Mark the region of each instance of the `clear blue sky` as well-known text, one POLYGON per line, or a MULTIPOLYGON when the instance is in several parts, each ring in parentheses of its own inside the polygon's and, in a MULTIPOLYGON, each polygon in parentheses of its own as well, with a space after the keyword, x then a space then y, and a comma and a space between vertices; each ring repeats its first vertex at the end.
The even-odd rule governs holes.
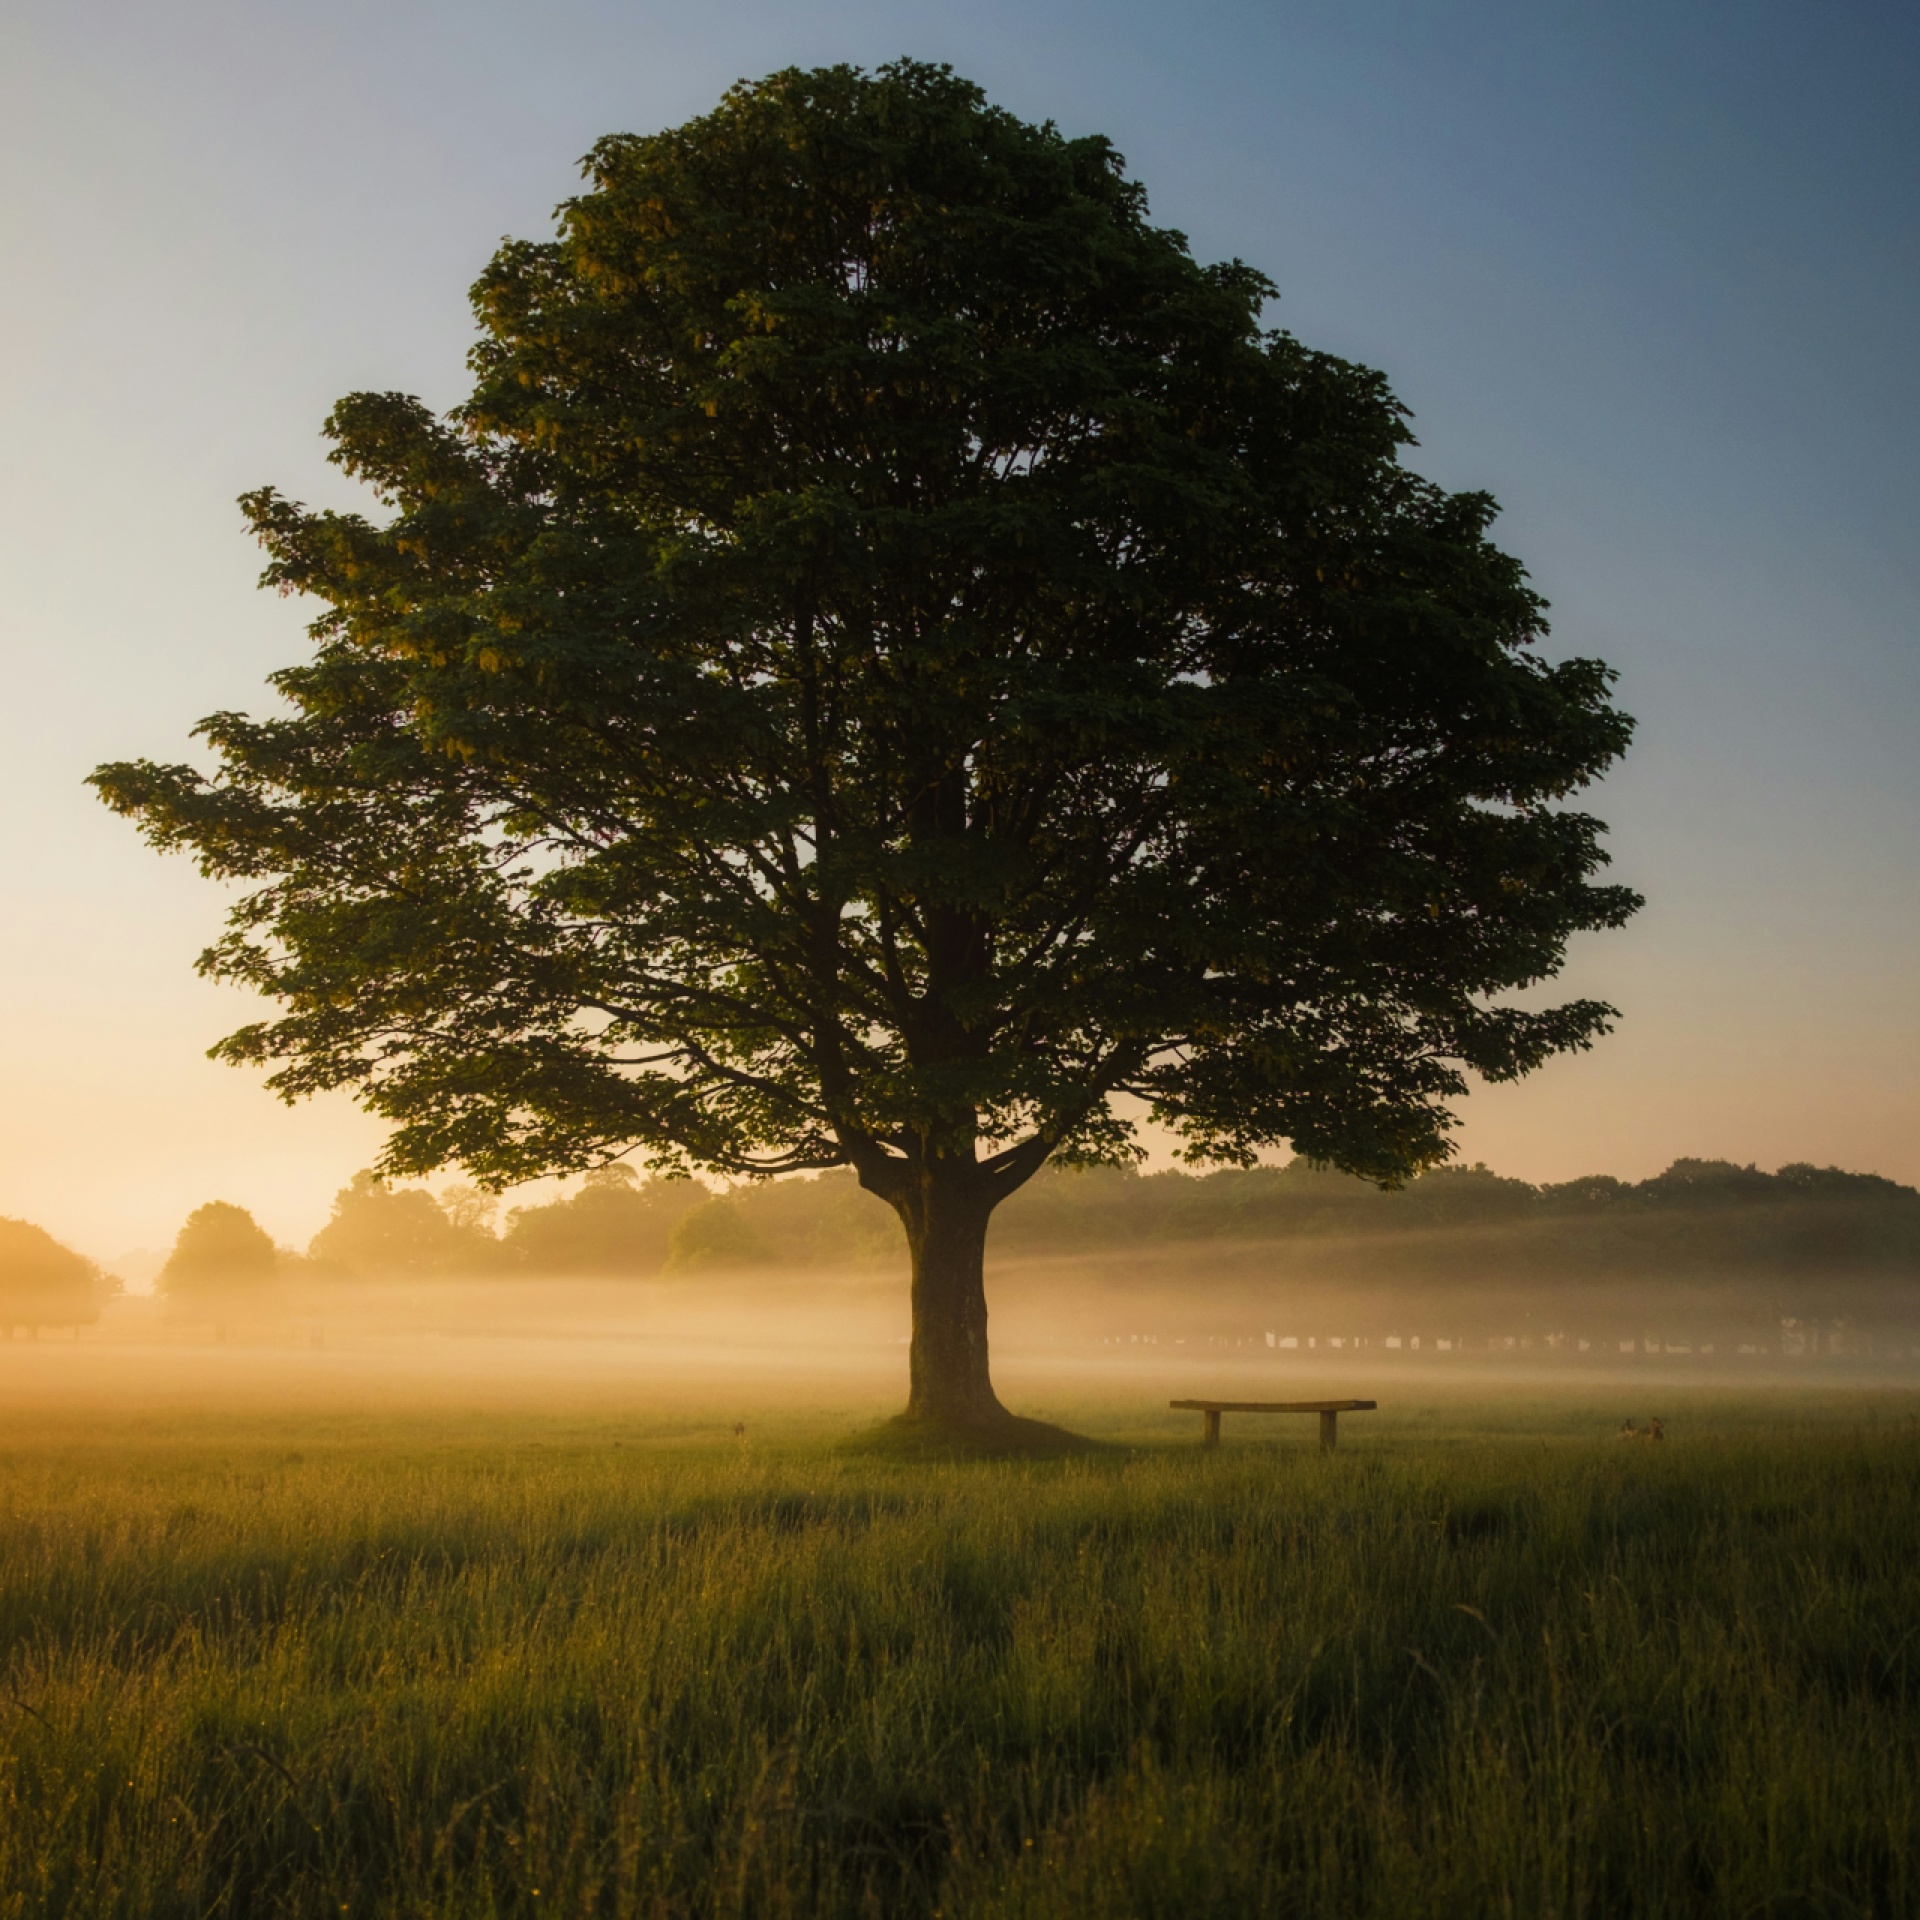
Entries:
POLYGON ((302 1243, 376 1138, 344 1103, 290 1111, 201 1051, 247 1009, 189 973, 221 902, 187 865, 154 858, 79 785, 103 757, 182 754, 187 726, 213 707, 260 705, 262 676, 300 648, 300 609, 259 595, 232 498, 265 480, 310 499, 344 499, 316 435, 330 402, 355 387, 406 387, 443 406, 461 393, 466 288, 502 234, 542 234, 592 139, 701 112, 731 80, 793 63, 945 58, 1017 113, 1111 136, 1199 255, 1246 257, 1283 288, 1278 318, 1312 343, 1383 367, 1416 415, 1417 465, 1505 503, 1501 534, 1555 605, 1554 645, 1614 660, 1641 744, 1600 796, 1620 873, 1651 901, 1635 928, 1581 946, 1570 983, 1622 1005, 1623 1028, 1596 1053, 1467 1103, 1464 1152, 1530 1178, 1653 1171, 1679 1153, 1834 1162, 1920 1179, 1920 669, 1915 447, 1920 418, 1920 8, 1837 4, 1136 4, 1133 0, 708 6, 322 0, 12 2, 0 27, 0 175, 8 297, 0 311, 0 760, 11 867, 0 934, 0 1211, 40 1220, 96 1255, 168 1239, 188 1206, 218 1194, 302 1243))

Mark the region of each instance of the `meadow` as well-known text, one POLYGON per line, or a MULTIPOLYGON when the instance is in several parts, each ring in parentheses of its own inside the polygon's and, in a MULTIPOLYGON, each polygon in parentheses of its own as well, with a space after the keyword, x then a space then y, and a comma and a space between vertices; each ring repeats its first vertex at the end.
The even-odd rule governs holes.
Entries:
MULTIPOLYGON (((1107 1444, 1045 1464, 886 1460, 841 1447, 860 1409, 757 1407, 742 1434, 694 1399, 642 1408, 607 1398, 296 1406, 268 1387, 224 1407, 10 1394, 0 1415, 0 1915, 926 1915, 931 1916, 1586 1915, 1845 1916, 1920 1912, 1920 1395, 1899 1389, 1760 1392, 1677 1386, 1636 1407, 1616 1388, 1403 1388, 1379 1414, 1348 1418, 1336 1456, 1314 1451, 1310 1421, 1230 1421, 1218 1455, 1146 1394, 1082 1381, 1038 1408, 1107 1444), (1621 1411, 1666 1414, 1660 1446, 1618 1439, 1621 1411)), ((9 1354, 10 1381, 89 1357, 9 1354)))

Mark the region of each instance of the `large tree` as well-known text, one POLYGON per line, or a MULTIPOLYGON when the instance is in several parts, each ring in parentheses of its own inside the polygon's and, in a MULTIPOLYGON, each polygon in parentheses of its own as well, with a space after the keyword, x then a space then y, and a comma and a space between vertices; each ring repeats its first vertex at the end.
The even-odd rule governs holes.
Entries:
POLYGON ((1007 1422, 989 1380, 982 1256, 991 1210, 1050 1158, 1123 1158, 1148 1111, 1200 1158, 1239 1163, 1278 1143, 1386 1183, 1441 1159, 1466 1072, 1505 1080, 1603 1032, 1612 1009, 1591 1001, 1520 1009, 1510 992, 1556 973, 1571 933, 1621 923, 1635 897, 1598 883, 1600 823, 1566 805, 1627 743, 1603 664, 1541 654, 1542 603, 1487 534, 1493 502, 1436 488, 1401 465, 1407 418, 1379 376, 1263 326, 1272 285, 1246 264, 1202 265, 1148 211, 1110 144, 1020 122, 943 68, 781 72, 677 130, 598 144, 550 243, 506 243, 476 286, 472 397, 444 419, 402 394, 354 394, 329 419, 334 461, 373 490, 386 518, 310 511, 268 489, 244 500, 274 587, 320 601, 313 658, 274 677, 284 711, 203 722, 218 768, 117 764, 94 776, 108 803, 245 890, 204 968, 278 999, 284 1011, 220 1044, 289 1097, 345 1086, 394 1123, 382 1170, 413 1175, 455 1160, 494 1185, 626 1154, 738 1176, 846 1165, 903 1220, 912 1258, 911 1420, 975 1430, 1007 1422))

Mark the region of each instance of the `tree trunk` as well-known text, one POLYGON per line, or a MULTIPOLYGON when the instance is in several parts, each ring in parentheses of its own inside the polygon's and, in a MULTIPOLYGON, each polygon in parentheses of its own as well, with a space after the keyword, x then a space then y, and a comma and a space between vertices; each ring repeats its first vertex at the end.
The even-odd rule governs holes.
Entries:
POLYGON ((905 1224, 912 1264, 909 1422, 941 1428, 978 1430, 1008 1424, 1010 1417, 995 1395, 990 1379, 983 1261, 991 1203, 957 1170, 937 1170, 897 1204, 905 1224))

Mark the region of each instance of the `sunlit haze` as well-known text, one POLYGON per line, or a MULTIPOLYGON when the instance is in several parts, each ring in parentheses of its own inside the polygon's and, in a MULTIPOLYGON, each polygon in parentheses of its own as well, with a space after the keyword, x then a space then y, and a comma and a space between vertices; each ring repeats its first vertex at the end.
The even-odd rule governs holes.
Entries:
POLYGON ((0 28, 0 160, 10 296, 0 314, 0 633, 10 888, 0 939, 0 1213, 37 1221, 96 1259, 168 1244, 190 1207, 220 1197, 302 1247, 381 1135, 344 1099, 290 1108, 204 1050, 255 1009, 192 974, 224 901, 184 860, 157 858, 81 784, 102 759, 185 759, 200 715, 266 704, 263 677, 304 648, 302 607, 261 594, 233 498, 267 481, 308 502, 352 502, 318 437, 331 402, 351 389, 408 389, 443 407, 463 393, 467 287, 503 234, 542 236, 594 137, 667 125, 709 108, 728 82, 791 64, 945 59, 1020 116, 1107 134, 1201 258, 1245 257, 1281 286, 1277 320, 1317 346, 1381 367, 1415 416, 1411 463, 1450 487, 1488 489, 1505 508, 1495 532, 1553 604, 1551 647, 1612 660, 1638 744, 1596 797, 1619 877, 1649 902, 1626 932, 1584 937, 1561 986, 1622 1008, 1613 1038, 1465 1105, 1460 1154, 1532 1182, 1602 1171, 1638 1181, 1682 1155, 1835 1165, 1920 1181, 1920 803, 1915 314, 1920 285, 1920 14, 1890 6, 1194 4, 1042 0, 705 8, 596 4, 18 4, 0 28))

